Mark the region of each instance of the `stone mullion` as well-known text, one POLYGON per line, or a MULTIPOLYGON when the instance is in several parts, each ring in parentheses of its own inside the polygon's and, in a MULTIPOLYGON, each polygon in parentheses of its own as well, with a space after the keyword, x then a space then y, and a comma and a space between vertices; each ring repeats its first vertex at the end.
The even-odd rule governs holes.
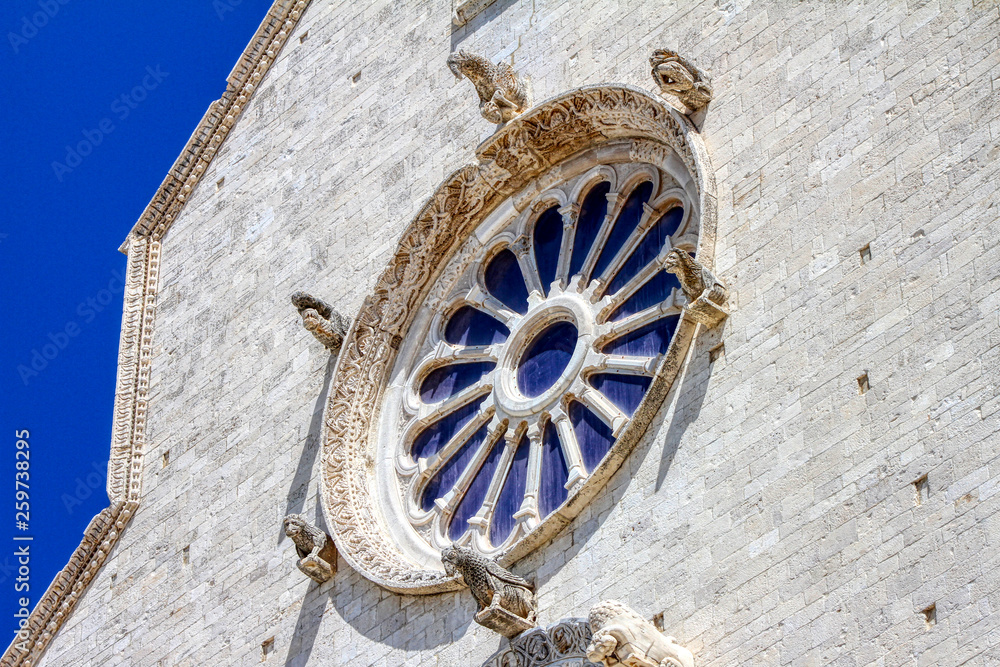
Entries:
POLYGON ((569 204, 558 209, 562 217, 562 233, 556 278, 561 288, 565 289, 569 281, 569 274, 576 227, 580 210, 580 204, 569 204))
POLYGON ((654 208, 645 203, 643 205, 644 213, 639 223, 622 246, 606 269, 596 279, 601 284, 596 292, 598 296, 602 295, 610 282, 645 237, 651 227, 654 220, 653 216, 656 212, 654 208))

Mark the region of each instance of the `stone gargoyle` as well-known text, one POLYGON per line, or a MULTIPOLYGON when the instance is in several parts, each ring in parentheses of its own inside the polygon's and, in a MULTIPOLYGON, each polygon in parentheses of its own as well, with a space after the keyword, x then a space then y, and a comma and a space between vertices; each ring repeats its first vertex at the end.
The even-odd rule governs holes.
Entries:
POLYGON ((516 73, 509 64, 504 63, 494 64, 486 58, 464 50, 460 50, 448 56, 447 65, 458 80, 466 76, 473 83, 480 99, 480 110, 484 118, 491 122, 499 124, 508 122, 531 106, 532 98, 530 80, 516 73))
POLYGON ((297 565, 302 572, 319 583, 323 583, 330 579, 336 572, 337 560, 337 551, 334 541, 325 532, 306 521, 300 514, 288 514, 283 521, 284 532, 294 543, 299 558, 297 565))
POLYGON ((654 51, 650 59, 653 77, 663 94, 674 96, 693 113, 703 110, 713 98, 713 91, 709 78, 694 65, 672 50, 661 49, 654 51))
POLYGON ((446 573, 452 576, 458 572, 480 607, 473 619, 478 623, 508 638, 512 638, 536 625, 537 605, 533 591, 534 587, 530 582, 506 570, 493 561, 466 547, 445 547, 441 556, 446 573))
POLYGON ((301 316, 304 327, 309 331, 328 349, 335 354, 339 351, 349 326, 349 321, 339 314, 335 312, 331 306, 323 301, 304 292, 298 291, 291 296, 292 302, 301 316))
POLYGON ((715 277, 713 273, 680 248, 672 248, 660 258, 660 265, 663 270, 677 275, 683 292, 689 302, 684 308, 694 320, 712 328, 729 315, 725 307, 728 291, 724 284, 715 277))
POLYGON ((622 603, 614 600, 605 600, 595 605, 590 611, 588 620, 593 637, 587 649, 587 657, 590 661, 609 667, 619 666, 628 667, 694 667, 693 654, 676 643, 674 639, 659 632, 654 625, 622 603))

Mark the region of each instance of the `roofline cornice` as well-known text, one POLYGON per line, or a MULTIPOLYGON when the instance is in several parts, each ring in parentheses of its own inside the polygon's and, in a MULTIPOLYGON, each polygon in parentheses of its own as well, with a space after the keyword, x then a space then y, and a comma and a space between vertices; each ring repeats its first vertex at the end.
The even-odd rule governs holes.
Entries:
POLYGON ((159 271, 160 241, 174 221, 299 20, 310 0, 276 0, 228 77, 226 92, 210 107, 119 250, 129 255, 119 352, 108 481, 109 505, 89 523, 81 542, 35 606, 21 633, 17 634, 0 659, 0 667, 27 667, 37 664, 117 544, 127 524, 140 506, 152 338, 159 271))
POLYGON ((276 0, 227 78, 227 87, 221 98, 211 104, 182 151, 120 248, 124 253, 131 238, 137 236, 160 240, 180 213, 191 193, 200 181, 226 138, 297 23, 309 0, 276 0))

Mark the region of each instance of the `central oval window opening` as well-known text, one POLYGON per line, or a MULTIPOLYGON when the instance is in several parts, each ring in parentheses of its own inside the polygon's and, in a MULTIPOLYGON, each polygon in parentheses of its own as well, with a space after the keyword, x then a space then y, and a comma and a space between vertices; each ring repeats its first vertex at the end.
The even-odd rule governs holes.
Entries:
POLYGON ((552 386, 561 376, 569 363, 578 340, 578 329, 572 322, 562 321, 550 326, 541 332, 529 346, 521 358, 517 370, 517 387, 525 397, 532 398, 539 396, 552 386))

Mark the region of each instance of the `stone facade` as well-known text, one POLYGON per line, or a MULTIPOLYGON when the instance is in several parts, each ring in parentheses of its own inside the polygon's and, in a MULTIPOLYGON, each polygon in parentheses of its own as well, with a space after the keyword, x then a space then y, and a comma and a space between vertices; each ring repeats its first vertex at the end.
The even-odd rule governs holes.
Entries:
POLYGON ((449 2, 354 3, 312 0, 277 45, 262 47, 269 61, 242 103, 234 87, 213 159, 200 171, 180 161, 171 220, 151 207, 129 243, 131 272, 154 281, 127 300, 120 385, 134 388, 116 407, 115 447, 125 452, 111 475, 113 510, 98 523, 93 566, 76 580, 78 601, 37 665, 286 665, 478 665, 502 648, 501 638, 471 621, 477 604, 465 591, 406 596, 379 588, 345 564, 322 586, 302 576, 281 524, 285 514, 301 514, 325 530, 319 499, 321 420, 336 362, 301 325, 287 298, 298 289, 323 296, 338 312, 354 317, 388 263, 402 234, 447 174, 467 163, 490 132, 468 83, 455 80, 445 63, 450 52, 467 48, 530 76, 537 102, 591 83, 620 82, 654 92, 648 57, 659 47, 681 52, 711 77, 713 94, 701 129, 715 169, 718 203, 715 275, 727 285, 729 318, 713 330, 702 329, 666 400, 620 469, 570 524, 509 569, 534 576, 540 627, 582 616, 601 599, 620 599, 692 651, 697 665, 991 665, 1000 661, 998 546, 1000 539, 1000 207, 1000 9, 995 2, 790 3, 498 0, 458 27, 449 2))

